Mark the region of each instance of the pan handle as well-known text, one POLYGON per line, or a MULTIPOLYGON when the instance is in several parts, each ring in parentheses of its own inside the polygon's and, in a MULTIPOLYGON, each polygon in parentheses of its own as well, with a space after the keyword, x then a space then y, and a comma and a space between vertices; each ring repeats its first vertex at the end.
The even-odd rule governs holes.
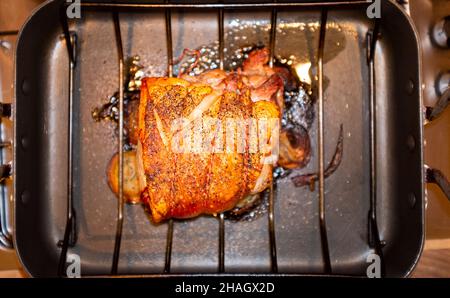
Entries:
POLYGON ((450 100, 450 88, 447 88, 443 93, 439 99, 434 107, 426 107, 425 116, 427 120, 431 122, 432 121, 440 116, 444 110, 448 107, 450 100))
POLYGON ((448 180, 445 176, 440 170, 431 168, 427 166, 425 166, 425 178, 427 183, 432 183, 438 185, 443 192, 446 196, 449 201, 450 201, 450 184, 448 180))
MULTIPOLYGON (((450 86, 448 86, 449 82, 448 82, 450 74, 448 73, 443 74, 438 82, 441 83, 438 85, 444 85, 444 92, 440 91, 437 85, 438 94, 440 93, 441 95, 434 107, 426 107, 425 113, 425 117, 428 122, 432 121, 439 117, 446 109, 449 105, 450 99, 450 86)), ((440 170, 431 168, 425 165, 425 178, 427 183, 432 183, 438 185, 445 195, 450 202, 450 184, 448 180, 445 176, 440 170)))

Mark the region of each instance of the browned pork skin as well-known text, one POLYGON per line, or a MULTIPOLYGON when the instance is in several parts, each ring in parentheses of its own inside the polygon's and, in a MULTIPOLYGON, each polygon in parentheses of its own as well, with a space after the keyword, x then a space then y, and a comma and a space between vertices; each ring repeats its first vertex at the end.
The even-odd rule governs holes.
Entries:
MULTIPOLYGON (((254 141, 248 128, 245 136, 247 145, 243 152, 197 153, 172 151, 176 133, 171 130, 171 123, 180 117, 187 121, 182 128, 185 129, 203 117, 210 117, 223 121, 227 119, 279 119, 283 105, 283 90, 289 76, 285 69, 268 67, 269 52, 265 48, 252 51, 240 70, 229 72, 218 70, 212 70, 197 76, 182 75, 178 78, 144 78, 142 82, 137 125, 139 131, 136 135, 135 125, 130 125, 129 129, 132 141, 137 139, 136 169, 142 202, 149 207, 154 222, 160 222, 169 218, 186 218, 204 214, 213 214, 229 210, 245 197, 263 191, 271 183, 273 163, 263 162, 272 152, 259 153, 250 152, 249 147, 254 141)), ((125 184, 124 193, 127 198, 136 198, 134 190, 129 192, 125 184)), ((291 156, 289 157, 305 159, 305 156, 291 156)), ((114 176, 110 176, 110 185, 114 184, 112 180, 114 176)), ((216 142, 217 134, 210 142, 216 142)), ((237 135, 233 136, 238 143, 237 135)), ((132 124, 137 121, 127 121, 132 124)))

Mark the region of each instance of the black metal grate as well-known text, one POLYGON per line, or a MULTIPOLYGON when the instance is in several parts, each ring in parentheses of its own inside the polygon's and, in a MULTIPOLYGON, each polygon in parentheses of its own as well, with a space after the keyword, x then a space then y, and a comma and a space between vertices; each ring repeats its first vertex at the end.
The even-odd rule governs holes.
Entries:
MULTIPOLYGON (((168 76, 173 78, 173 59, 171 13, 173 9, 217 9, 218 20, 219 54, 219 68, 224 69, 224 14, 227 9, 237 9, 249 11, 259 9, 271 10, 270 50, 272 54, 268 65, 273 67, 276 38, 277 12, 279 8, 288 8, 299 9, 303 7, 315 7, 321 9, 320 31, 317 62, 317 93, 319 110, 318 115, 319 197, 318 205, 324 274, 329 275, 333 274, 331 265, 326 226, 324 183, 324 127, 323 60, 328 9, 332 7, 359 6, 368 6, 366 1, 314 2, 286 3, 232 4, 172 4, 167 0, 161 4, 114 3, 86 2, 81 3, 82 8, 91 11, 111 11, 114 25, 116 45, 119 55, 118 59, 119 93, 119 195, 117 210, 117 226, 111 275, 117 275, 122 235, 124 202, 123 195, 123 138, 124 64, 123 49, 120 28, 119 11, 164 10, 166 30, 168 76)), ((380 19, 375 19, 374 28, 367 33, 367 62, 369 67, 370 127, 370 207, 368 221, 368 244, 380 256, 381 266, 381 274, 384 275, 384 262, 382 248, 384 243, 380 239, 377 222, 376 209, 376 136, 375 130, 376 124, 375 106, 376 102, 374 60, 376 44, 379 35, 380 19)), ((59 244, 61 250, 58 275, 63 277, 68 249, 76 244, 76 235, 75 231, 76 219, 72 196, 73 144, 72 120, 73 116, 72 106, 73 98, 73 73, 76 66, 76 34, 69 31, 68 20, 65 12, 67 4, 63 3, 60 10, 61 22, 69 57, 69 138, 68 193, 67 216, 64 238, 59 244)), ((278 273, 274 212, 274 188, 271 184, 269 198, 268 227, 270 246, 271 273, 278 273)), ((225 239, 224 214, 219 214, 218 219, 219 223, 218 240, 219 244, 218 259, 218 273, 225 273, 225 239)), ((174 225, 173 220, 169 220, 165 256, 165 264, 163 274, 169 274, 171 270, 171 261, 174 225)))

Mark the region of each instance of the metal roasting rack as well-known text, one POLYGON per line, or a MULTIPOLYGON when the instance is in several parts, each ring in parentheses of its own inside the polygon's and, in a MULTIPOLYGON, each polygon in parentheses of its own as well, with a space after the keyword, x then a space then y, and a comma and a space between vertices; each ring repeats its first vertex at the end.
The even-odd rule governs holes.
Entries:
MULTIPOLYGON (((111 275, 117 275, 122 236, 124 200, 123 195, 123 150, 124 140, 123 136, 124 124, 123 113, 124 109, 124 62, 119 13, 123 11, 163 10, 165 14, 165 19, 167 50, 167 72, 169 77, 173 77, 173 56, 171 14, 173 9, 198 9, 217 10, 218 21, 219 59, 219 68, 224 69, 224 15, 227 9, 234 9, 247 11, 264 9, 271 10, 271 24, 269 48, 271 52, 269 66, 273 68, 276 37, 277 15, 279 9, 320 8, 321 12, 320 31, 317 62, 318 137, 319 198, 318 202, 319 218, 324 274, 333 275, 328 244, 325 210, 324 173, 324 112, 323 59, 325 48, 325 40, 328 9, 333 7, 366 6, 371 3, 362 1, 278 3, 240 4, 235 3, 197 4, 172 4, 167 0, 162 4, 82 2, 80 7, 84 10, 95 11, 108 11, 112 13, 112 20, 115 30, 115 38, 118 55, 119 101, 119 169, 118 173, 119 185, 117 212, 117 226, 111 271, 111 275)), ((61 249, 58 271, 58 276, 64 276, 68 249, 76 244, 76 215, 72 196, 73 162, 73 99, 74 71, 76 67, 77 57, 76 47, 77 43, 76 33, 69 31, 68 19, 66 13, 67 3, 63 2, 60 11, 61 24, 69 59, 69 104, 68 117, 69 121, 68 136, 68 185, 67 216, 63 241, 59 241, 58 245, 61 249)), ((385 274, 383 252, 384 241, 380 240, 377 222, 376 205, 376 119, 375 106, 376 102, 375 77, 375 53, 380 25, 380 19, 375 19, 373 29, 367 33, 367 61, 369 69, 368 82, 369 86, 370 148, 370 207, 368 217, 368 235, 367 240, 369 245, 380 258, 381 266, 381 276, 385 274)), ((274 188, 272 183, 269 190, 268 229, 270 244, 270 274, 278 274, 277 253, 274 213, 274 188)), ((218 274, 225 273, 225 218, 223 213, 218 216, 219 225, 218 238, 219 245, 218 256, 218 274)), ((171 271, 171 261, 174 226, 174 221, 169 219, 168 224, 164 271, 157 276, 169 275, 171 271)))

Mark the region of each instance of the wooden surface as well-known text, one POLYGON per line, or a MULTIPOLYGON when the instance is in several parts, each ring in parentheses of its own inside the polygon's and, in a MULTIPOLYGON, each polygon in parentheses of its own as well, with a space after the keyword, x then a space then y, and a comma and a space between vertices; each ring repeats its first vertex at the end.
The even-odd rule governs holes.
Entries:
POLYGON ((412 275, 412 277, 435 277, 450 278, 450 249, 428 249, 430 250, 425 250, 415 270, 412 275))
POLYGON ((26 277, 26 274, 21 270, 6 270, 4 271, 0 271, 0 278, 22 278, 26 277))

